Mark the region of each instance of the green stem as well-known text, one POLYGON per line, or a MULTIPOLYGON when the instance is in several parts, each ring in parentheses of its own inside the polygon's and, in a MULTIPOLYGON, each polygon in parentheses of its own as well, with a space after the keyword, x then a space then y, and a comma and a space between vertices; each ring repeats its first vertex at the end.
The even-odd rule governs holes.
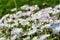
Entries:
POLYGON ((16 13, 17 11, 17 7, 16 0, 14 0, 15 7, 16 9, 16 13))

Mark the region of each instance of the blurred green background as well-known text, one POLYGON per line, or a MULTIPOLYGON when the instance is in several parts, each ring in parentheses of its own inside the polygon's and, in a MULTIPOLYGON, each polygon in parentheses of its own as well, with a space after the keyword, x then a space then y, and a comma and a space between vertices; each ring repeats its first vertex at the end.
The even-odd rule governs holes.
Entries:
POLYGON ((58 4, 60 4, 60 0, 0 0, 0 18, 4 15, 8 13, 12 14, 11 13, 10 11, 13 7, 14 9, 17 5, 17 7, 20 11, 20 6, 28 4, 29 5, 33 5, 37 4, 40 8, 40 9, 48 7, 51 7, 49 6, 53 7, 58 4), (43 5, 43 3, 48 3, 45 5, 43 5), (15 4, 16 4, 16 5, 15 6, 15 4))

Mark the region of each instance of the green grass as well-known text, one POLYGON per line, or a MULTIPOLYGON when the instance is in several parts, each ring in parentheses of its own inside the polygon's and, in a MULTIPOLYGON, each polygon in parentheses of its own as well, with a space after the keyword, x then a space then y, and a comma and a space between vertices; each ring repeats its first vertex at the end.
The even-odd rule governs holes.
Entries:
MULTIPOLYGON (((40 8, 40 9, 48 7, 51 7, 49 6, 53 7, 58 4, 60 4, 60 0, 16 0, 17 7, 19 10, 20 6, 27 4, 29 5, 33 5, 37 4, 40 8), (42 5, 44 2, 48 3, 44 6, 42 5)), ((10 13, 11 15, 10 9, 15 8, 15 4, 14 0, 0 0, 0 18, 4 15, 8 13, 10 13)))

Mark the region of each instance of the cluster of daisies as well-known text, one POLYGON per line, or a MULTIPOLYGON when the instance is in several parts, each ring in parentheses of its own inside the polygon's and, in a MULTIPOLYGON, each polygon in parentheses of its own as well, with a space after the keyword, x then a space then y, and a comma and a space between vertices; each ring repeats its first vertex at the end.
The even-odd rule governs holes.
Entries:
MULTIPOLYGON (((60 3, 58 6, 57 4, 54 8, 50 7, 43 9, 40 10, 38 6, 39 5, 31 5, 33 6, 26 5, 19 7, 23 10, 26 10, 26 12, 20 11, 18 11, 14 14, 7 14, 3 16, 0 20, 0 40, 59 40, 60 38, 60 3)), ((17 8, 13 8, 15 9, 11 9, 12 12, 17 10, 17 8)))

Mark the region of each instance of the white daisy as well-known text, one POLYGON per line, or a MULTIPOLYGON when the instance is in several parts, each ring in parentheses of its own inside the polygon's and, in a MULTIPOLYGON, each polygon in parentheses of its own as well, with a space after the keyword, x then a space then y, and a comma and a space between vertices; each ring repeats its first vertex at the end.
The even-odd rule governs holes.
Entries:
POLYGON ((31 12, 32 11, 39 10, 39 7, 36 5, 34 5, 30 7, 31 12))
POLYGON ((13 8, 12 10, 11 8, 11 12, 16 11, 16 8, 13 8))
POLYGON ((31 40, 38 40, 38 38, 37 37, 33 37, 33 39, 31 40))
POLYGON ((17 35, 15 35, 11 37, 11 40, 15 40, 17 37, 17 35))
POLYGON ((30 6, 29 5, 26 5, 19 7, 24 10, 29 10, 30 8, 30 6))
POLYGON ((23 30, 22 28, 13 28, 11 32, 11 34, 16 34, 16 35, 24 31, 23 30), (18 30, 19 30, 19 31, 18 32, 18 30))
POLYGON ((46 37, 50 36, 50 34, 44 34, 46 35, 41 35, 41 37, 37 40, 45 40, 46 37))

